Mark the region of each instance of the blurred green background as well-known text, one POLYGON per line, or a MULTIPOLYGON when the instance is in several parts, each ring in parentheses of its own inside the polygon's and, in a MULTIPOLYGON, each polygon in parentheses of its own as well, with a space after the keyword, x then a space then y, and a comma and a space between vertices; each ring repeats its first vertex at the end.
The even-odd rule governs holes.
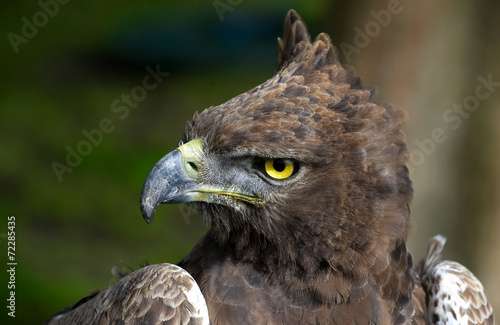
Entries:
MULTIPOLYGON (((148 226, 141 217, 139 199, 142 184, 150 169, 160 158, 178 145, 185 123, 195 112, 223 102, 263 82, 272 74, 278 53, 275 39, 282 34, 283 17, 293 7, 303 16, 313 37, 322 31, 329 32, 335 44, 355 44, 357 25, 362 29, 375 18, 371 12, 386 9, 391 1, 354 1, 348 4, 338 1, 164 1, 124 2, 41 0, 2 4, 0 19, 4 38, 0 45, 1 72, 0 79, 0 218, 1 262, 7 259, 7 216, 16 216, 16 318, 7 317, 8 310, 2 305, 0 316, 1 324, 39 324, 56 312, 86 295, 90 289, 103 289, 111 280, 110 267, 128 265, 135 269, 144 258, 151 263, 176 262, 186 255, 207 229, 202 221, 179 206, 161 205, 153 223, 148 226), (168 73, 154 89, 142 91, 143 80, 148 73, 147 67, 168 73), (82 157, 71 169, 57 176, 53 162, 67 165, 67 154, 73 150, 82 157), (109 121, 112 131, 99 134, 102 121, 109 121), (95 144, 85 147, 88 132, 94 135, 95 144)), ((398 2, 403 11, 392 16, 391 21, 349 58, 341 51, 341 61, 354 64, 367 85, 379 85, 381 99, 409 111, 408 140, 410 148, 415 148, 413 139, 423 139, 441 124, 444 111, 473 92, 479 75, 493 74, 493 80, 500 80, 497 61, 498 51, 494 14, 499 7, 492 1, 479 1, 472 6, 465 1, 438 4, 426 0, 420 7, 408 0, 398 2)), ((488 271, 499 258, 498 183, 498 145, 500 137, 492 121, 498 121, 498 92, 485 102, 458 132, 448 133, 451 140, 438 146, 414 172, 416 196, 413 213, 417 229, 411 240, 417 260, 422 256, 428 237, 442 232, 451 240, 447 256, 457 259, 485 278, 491 297, 500 288, 488 271), (489 254, 476 254, 481 249, 489 254)), ((8 298, 6 271, 2 272, 0 285, 2 302, 8 298)))

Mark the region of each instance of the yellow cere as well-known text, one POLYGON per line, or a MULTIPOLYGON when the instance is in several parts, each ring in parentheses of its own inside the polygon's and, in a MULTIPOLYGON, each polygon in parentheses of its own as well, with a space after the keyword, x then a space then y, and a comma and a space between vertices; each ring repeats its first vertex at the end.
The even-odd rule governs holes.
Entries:
POLYGON ((286 159, 278 159, 270 158, 265 161, 265 170, 267 174, 271 177, 275 179, 285 179, 293 175, 294 169, 294 165, 293 161, 286 159))
POLYGON ((182 161, 183 167, 187 174, 187 175, 196 180, 198 178, 200 171, 202 158, 203 148, 203 141, 199 139, 195 139, 177 148, 182 154, 182 161))

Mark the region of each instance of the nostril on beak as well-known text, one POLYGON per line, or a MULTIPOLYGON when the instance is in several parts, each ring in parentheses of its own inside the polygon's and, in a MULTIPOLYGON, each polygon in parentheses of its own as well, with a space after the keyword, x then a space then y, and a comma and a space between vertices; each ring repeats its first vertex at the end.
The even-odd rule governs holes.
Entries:
POLYGON ((200 171, 199 165, 195 162, 191 160, 189 160, 185 162, 185 167, 184 167, 186 172, 191 178, 196 179, 198 178, 200 171))
POLYGON ((198 166, 193 162, 188 162, 189 165, 193 171, 198 172, 198 166))

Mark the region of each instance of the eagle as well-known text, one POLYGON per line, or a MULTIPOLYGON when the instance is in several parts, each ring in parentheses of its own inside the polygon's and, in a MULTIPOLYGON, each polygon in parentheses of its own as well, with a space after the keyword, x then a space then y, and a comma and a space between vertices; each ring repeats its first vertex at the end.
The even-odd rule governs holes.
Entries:
POLYGON ((158 205, 164 203, 188 203, 211 225, 206 234, 185 258, 176 265, 164 264, 149 265, 129 274, 119 274, 117 281, 108 288, 93 294, 53 316, 47 324, 494 324, 494 315, 483 286, 471 272, 457 262, 440 260, 445 240, 441 235, 431 239, 427 256, 416 266, 405 242, 411 229, 410 208, 413 190, 406 163, 409 153, 401 127, 406 115, 389 104, 376 103, 374 88, 365 88, 353 68, 341 65, 336 50, 327 34, 322 33, 312 42, 301 17, 292 9, 285 18, 283 39, 278 39, 279 55, 277 67, 269 80, 221 105, 207 108, 186 124, 184 142, 154 165, 143 186, 140 205, 144 219, 151 224, 158 205))

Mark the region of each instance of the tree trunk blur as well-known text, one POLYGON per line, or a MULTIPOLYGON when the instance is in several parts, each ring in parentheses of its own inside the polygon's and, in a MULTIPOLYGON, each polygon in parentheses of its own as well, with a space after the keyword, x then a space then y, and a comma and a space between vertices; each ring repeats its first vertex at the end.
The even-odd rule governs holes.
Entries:
MULTIPOLYGON (((500 23, 497 17, 500 5, 493 0, 469 1, 465 0, 445 1, 378 0, 350 2, 342 8, 344 19, 330 22, 330 29, 343 30, 344 34, 331 36, 339 51, 341 61, 355 66, 366 86, 376 85, 379 91, 378 100, 391 103, 407 112, 409 117, 405 130, 411 154, 409 164, 415 192, 412 213, 415 228, 408 242, 417 262, 425 253, 428 239, 437 234, 444 234, 448 239, 443 258, 459 261, 473 271, 484 284, 496 311, 500 310, 500 279, 496 274, 500 265, 500 130, 496 125, 500 118, 500 64, 498 56, 500 52, 500 23)), ((331 17, 340 17, 337 7, 331 17)))

